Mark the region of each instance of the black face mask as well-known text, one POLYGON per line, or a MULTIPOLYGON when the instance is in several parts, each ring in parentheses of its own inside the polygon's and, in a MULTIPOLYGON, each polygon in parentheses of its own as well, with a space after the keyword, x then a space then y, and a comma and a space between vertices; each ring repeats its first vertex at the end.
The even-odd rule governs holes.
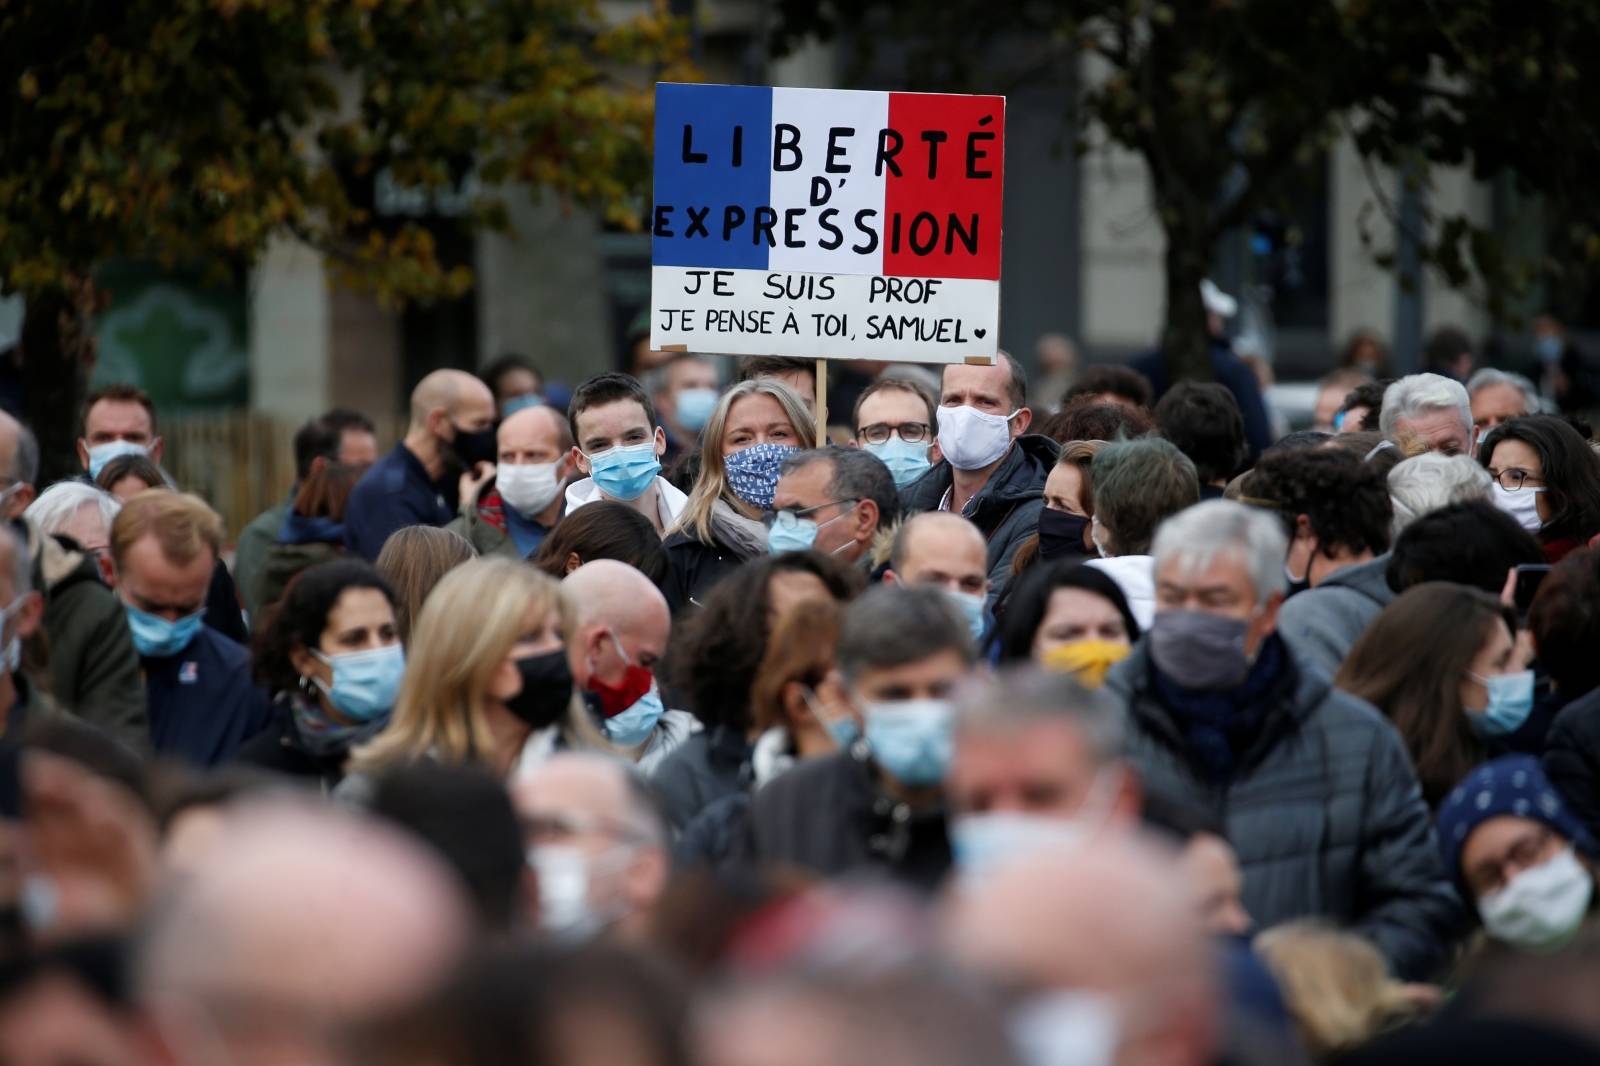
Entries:
POLYGON ((470 433, 451 424, 456 433, 454 439, 446 443, 462 468, 469 471, 479 463, 494 463, 498 456, 496 430, 492 427, 470 433))
POLYGON ((514 661, 521 680, 521 688, 516 694, 503 700, 506 708, 536 731, 558 723, 568 710, 573 690, 573 681, 566 650, 562 648, 548 653, 528 656, 514 661))
POLYGON ((1089 517, 1074 515, 1063 511, 1046 508, 1040 512, 1038 523, 1039 556, 1046 561, 1088 554, 1084 541, 1084 533, 1090 521, 1089 517))

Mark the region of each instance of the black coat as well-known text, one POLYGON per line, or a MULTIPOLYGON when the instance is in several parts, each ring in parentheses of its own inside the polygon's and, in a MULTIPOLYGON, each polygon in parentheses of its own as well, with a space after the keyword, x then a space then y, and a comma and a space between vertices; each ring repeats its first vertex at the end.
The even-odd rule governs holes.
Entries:
POLYGON ((324 791, 331 791, 344 776, 344 766, 350 754, 345 748, 324 756, 313 755, 303 744, 290 716, 284 712, 272 728, 257 735, 240 749, 235 760, 238 764, 255 767, 295 779, 304 784, 318 783, 324 791))
POLYGON ((1547 735, 1541 766, 1574 815, 1594 834, 1600 831, 1600 689, 1596 689, 1566 705, 1556 717, 1547 735))
POLYGON ((678 531, 665 538, 663 545, 671 567, 662 588, 674 618, 686 607, 702 605, 708 590, 749 558, 714 540, 708 544, 683 531, 678 531))
POLYGON ((753 779, 749 766, 750 746, 737 730, 722 726, 716 726, 693 735, 664 759, 651 776, 652 783, 675 830, 682 830, 702 811, 724 797, 745 791, 753 779))
POLYGON ((851 875, 881 875, 921 890, 934 891, 951 868, 951 856, 943 810, 915 811, 879 788, 876 768, 860 742, 847 751, 802 761, 755 793, 734 858, 753 865, 794 867, 829 878, 851 875))
POLYGON ((1367 703, 1334 688, 1326 676, 1307 666, 1290 644, 1286 668, 1293 672, 1285 704, 1269 710, 1258 736, 1240 753, 1234 772, 1226 781, 1214 782, 1192 762, 1183 730, 1155 691, 1147 643, 1142 642, 1111 674, 1107 685, 1127 701, 1131 717, 1130 757, 1149 788, 1178 802, 1217 812, 1243 872, 1243 904, 1259 929, 1297 918, 1321 916, 1352 927, 1379 947, 1396 973, 1406 980, 1423 980, 1437 968, 1465 928, 1466 914, 1443 865, 1428 810, 1402 739, 1392 725, 1367 703))
MULTIPOLYGON (((1006 585, 1017 548, 1037 533, 1039 514, 1044 508, 1043 486, 1059 455, 1059 446, 1047 437, 1029 434, 1018 437, 1004 459, 969 504, 965 513, 983 534, 988 546, 989 605, 992 609, 1006 585)), ((905 516, 936 510, 953 483, 953 471, 948 461, 942 461, 900 492, 905 516)))

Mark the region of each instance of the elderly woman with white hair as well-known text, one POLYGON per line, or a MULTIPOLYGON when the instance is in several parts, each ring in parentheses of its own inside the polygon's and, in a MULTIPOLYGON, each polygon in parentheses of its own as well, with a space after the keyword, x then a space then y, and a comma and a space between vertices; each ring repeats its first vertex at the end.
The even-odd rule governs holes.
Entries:
POLYGON ((1446 456, 1433 451, 1401 461, 1388 475, 1388 487, 1393 507, 1392 536, 1397 539, 1404 529, 1417 519, 1451 504, 1474 500, 1491 500, 1493 480, 1481 465, 1465 455, 1446 456))
POLYGON ((1110 687, 1126 700, 1130 717, 1129 758, 1149 790, 1195 808, 1224 812, 1228 839, 1238 848, 1245 908, 1262 927, 1319 914, 1372 940, 1398 975, 1417 980, 1446 959, 1462 918, 1461 906, 1443 870, 1415 773, 1399 735, 1369 704, 1338 690, 1276 631, 1286 585, 1284 561, 1289 545, 1280 519, 1263 510, 1228 501, 1210 501, 1185 510, 1160 526, 1153 548, 1157 611, 1149 637, 1111 674, 1110 687))
POLYGON ((90 483, 76 480, 63 480, 51 486, 34 500, 24 512, 24 518, 36 525, 41 532, 69 539, 80 549, 95 560, 102 578, 108 585, 115 583, 109 556, 109 540, 111 526, 122 505, 114 496, 90 483))
POLYGON ((1472 433, 1473 419, 1467 389, 1459 382, 1438 374, 1422 373, 1406 376, 1396 381, 1385 390, 1379 422, 1382 434, 1408 454, 1418 454, 1424 451, 1440 452, 1446 455, 1472 455, 1474 438, 1472 433))

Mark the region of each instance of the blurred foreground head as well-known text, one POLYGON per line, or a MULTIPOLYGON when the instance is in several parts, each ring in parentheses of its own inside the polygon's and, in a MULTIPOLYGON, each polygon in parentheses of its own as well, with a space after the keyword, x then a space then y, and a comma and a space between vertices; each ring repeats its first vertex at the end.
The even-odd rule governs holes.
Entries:
POLYGON ((449 971, 466 945, 471 925, 467 906, 451 874, 419 844, 379 824, 320 803, 284 798, 245 805, 228 813, 224 836, 157 904, 133 965, 138 995, 152 1025, 152 1062, 185 1066, 310 1066, 335 1062, 333 1045, 343 1026, 419 996, 449 971))

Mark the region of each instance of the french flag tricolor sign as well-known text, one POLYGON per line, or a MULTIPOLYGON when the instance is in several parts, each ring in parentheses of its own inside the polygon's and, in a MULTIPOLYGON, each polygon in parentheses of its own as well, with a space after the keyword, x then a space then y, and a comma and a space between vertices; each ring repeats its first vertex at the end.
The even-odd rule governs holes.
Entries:
POLYGON ((991 96, 662 83, 656 89, 652 262, 651 347, 661 350, 930 362, 990 361, 997 351, 1002 222, 1005 99, 991 96))

